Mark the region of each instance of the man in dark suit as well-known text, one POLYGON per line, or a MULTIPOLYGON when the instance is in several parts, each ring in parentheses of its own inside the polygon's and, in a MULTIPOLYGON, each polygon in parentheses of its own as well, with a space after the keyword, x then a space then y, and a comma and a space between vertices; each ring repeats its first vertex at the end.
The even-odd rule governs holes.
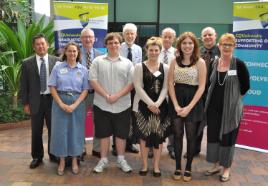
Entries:
MULTIPOLYGON (((93 30, 87 27, 81 31, 81 35, 80 37, 82 45, 81 49, 82 65, 84 65, 89 71, 92 62, 94 58, 98 57, 99 56, 103 54, 94 48, 93 47, 95 40, 95 35, 93 30)), ((95 137, 93 137, 93 142, 92 155, 100 158, 100 144, 99 139, 98 139, 95 137)), ((86 105, 87 111, 90 107, 94 108, 93 107, 94 89, 90 86, 90 87, 87 98, 86 99, 86 105)), ((85 152, 82 154, 85 155, 85 152)))
MULTIPOLYGON (((25 113, 30 114, 31 119, 32 139, 31 150, 31 154, 33 159, 30 165, 30 168, 33 169, 39 166, 42 162, 44 156, 44 152, 42 136, 43 130, 44 120, 46 121, 46 125, 48 130, 48 154, 50 147, 51 119, 51 114, 52 98, 47 84, 50 73, 55 64, 59 59, 54 56, 48 55, 48 51, 49 45, 47 40, 44 34, 38 34, 33 37, 32 45, 34 50, 36 54, 28 58, 23 60, 22 67, 21 79, 20 90, 20 94, 25 113)), ((57 161, 56 157, 49 153, 49 157, 51 161, 57 161)))

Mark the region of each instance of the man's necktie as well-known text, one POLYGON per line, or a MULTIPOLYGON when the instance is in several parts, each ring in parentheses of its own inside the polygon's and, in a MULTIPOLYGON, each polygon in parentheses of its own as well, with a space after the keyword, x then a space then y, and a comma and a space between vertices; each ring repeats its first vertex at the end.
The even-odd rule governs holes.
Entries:
POLYGON ((213 51, 208 50, 206 50, 202 56, 202 58, 205 60, 206 64, 208 70, 211 62, 212 52, 213 51))
POLYGON ((132 53, 131 48, 128 48, 128 52, 127 57, 131 62, 132 60, 132 53))
POLYGON ((211 56, 212 52, 210 50, 206 50, 203 55, 204 56, 202 56, 206 63, 210 63, 212 55, 211 56))
POLYGON ((86 59, 87 64, 85 65, 87 65, 87 69, 90 69, 91 63, 91 52, 87 52, 86 59))
POLYGON ((40 82, 41 92, 45 92, 47 88, 47 77, 46 70, 46 66, 44 58, 40 58, 41 62, 40 71, 40 82))
POLYGON ((168 64, 168 61, 167 50, 164 50, 164 52, 163 63, 168 64))

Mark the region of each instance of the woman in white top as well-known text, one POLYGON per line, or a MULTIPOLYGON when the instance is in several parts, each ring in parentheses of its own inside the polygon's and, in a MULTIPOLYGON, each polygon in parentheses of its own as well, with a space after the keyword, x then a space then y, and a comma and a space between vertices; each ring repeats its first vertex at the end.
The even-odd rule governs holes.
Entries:
POLYGON ((137 123, 137 134, 140 140, 141 154, 143 163, 142 168, 139 173, 140 175, 145 176, 148 171, 148 151, 150 147, 153 147, 154 158, 153 165, 153 177, 160 177, 161 173, 159 167, 160 156, 162 148, 162 144, 167 136, 169 135, 170 130, 170 123, 168 119, 168 106, 166 98, 167 92, 167 83, 168 65, 158 62, 158 57, 160 53, 162 45, 161 39, 155 37, 151 37, 147 42, 145 48, 147 53, 148 59, 142 63, 135 66, 134 75, 134 84, 136 91, 136 101, 138 97, 140 98, 139 102, 134 105, 133 110, 136 111, 137 123))

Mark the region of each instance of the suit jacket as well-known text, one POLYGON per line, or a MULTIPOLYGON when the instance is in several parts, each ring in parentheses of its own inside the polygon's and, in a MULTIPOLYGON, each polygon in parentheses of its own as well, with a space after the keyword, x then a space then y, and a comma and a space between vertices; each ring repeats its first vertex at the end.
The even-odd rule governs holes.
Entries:
MULTIPOLYGON (((20 92, 19 94, 23 105, 29 104, 30 108, 30 112, 31 114, 35 114, 38 112, 40 103, 40 78, 37 64, 36 55, 35 55, 23 60, 22 65, 21 77, 20 86, 20 92)), ((59 60, 60 59, 56 57, 51 55, 48 55, 49 73, 50 74, 57 60, 58 62, 59 60)))
POLYGON ((95 57, 95 58, 101 55, 102 55, 104 54, 94 48, 93 49, 95 57))
MULTIPOLYGON (((81 59, 81 64, 86 67, 87 67, 86 56, 86 50, 85 52, 86 49, 82 47, 81 48, 81 56, 82 54, 81 59)), ((93 52, 94 58, 98 57, 99 56, 104 54, 102 53, 101 52, 94 48, 93 47, 93 52)))

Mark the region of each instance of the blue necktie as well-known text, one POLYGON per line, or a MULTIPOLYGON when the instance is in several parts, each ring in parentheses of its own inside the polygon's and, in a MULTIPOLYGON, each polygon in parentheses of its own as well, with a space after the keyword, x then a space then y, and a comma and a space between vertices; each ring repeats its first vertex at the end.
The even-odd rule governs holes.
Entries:
POLYGON ((132 53, 131 48, 128 48, 128 52, 127 57, 131 62, 132 60, 132 53))
POLYGON ((40 71, 40 82, 41 92, 45 92, 47 88, 47 82, 46 80, 47 76, 46 71, 46 67, 44 58, 40 58, 41 62, 40 71))

